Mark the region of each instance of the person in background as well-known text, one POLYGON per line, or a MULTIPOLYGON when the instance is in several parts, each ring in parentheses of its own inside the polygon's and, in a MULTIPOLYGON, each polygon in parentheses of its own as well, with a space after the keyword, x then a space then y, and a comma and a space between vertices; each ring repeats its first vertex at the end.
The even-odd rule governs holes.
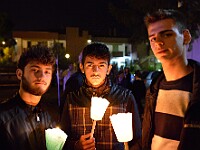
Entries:
POLYGON ((34 46, 28 49, 22 53, 18 62, 16 73, 17 77, 20 81, 19 92, 11 98, 5 101, 0 104, 0 149, 11 150, 46 150, 45 135, 45 129, 55 127, 57 119, 54 110, 55 108, 47 103, 43 103, 40 101, 42 96, 48 89, 51 83, 53 73, 55 65, 55 59, 54 55, 51 50, 46 47, 34 46))
POLYGON ((65 91, 66 85, 66 83, 68 80, 76 71, 75 71, 73 63, 70 63, 68 69, 66 70, 62 73, 63 81, 63 91, 65 91))
POLYGON ((141 139, 141 125, 138 112, 137 105, 131 91, 115 84, 111 83, 108 77, 112 67, 110 64, 111 55, 108 48, 105 44, 101 43, 93 43, 88 45, 83 49, 82 54, 82 59, 80 65, 81 72, 85 74, 85 80, 83 84, 79 90, 68 93, 65 98, 65 102, 62 113, 60 126, 62 130, 64 130, 68 136, 65 146, 65 149, 73 150, 73 149, 77 150, 82 149, 87 150, 91 149, 106 150, 106 149, 113 150, 124 150, 124 143, 118 142, 114 131, 111 124, 109 116, 113 114, 128 112, 132 112, 133 140, 128 143, 130 147, 131 146, 136 149, 137 145, 136 146, 137 141, 141 139), (93 138, 90 138, 93 121, 90 117, 90 112, 91 100, 92 96, 102 97, 107 99, 110 103, 101 121, 97 121, 94 133, 93 138))
POLYGON ((130 89, 131 91, 132 82, 131 81, 131 77, 130 68, 129 67, 125 67, 124 70, 124 76, 126 84, 126 88, 130 89))
POLYGON ((199 150, 200 148, 200 92, 200 63, 193 60, 188 60, 186 56, 188 45, 191 40, 191 36, 190 32, 187 28, 185 17, 179 11, 170 9, 166 10, 164 9, 160 9, 154 12, 148 13, 145 17, 145 22, 151 47, 155 56, 162 64, 163 71, 157 78, 153 80, 146 94, 146 101, 144 113, 142 132, 142 148, 145 150, 184 150, 199 150))
POLYGON ((145 102, 146 88, 144 81, 142 78, 142 74, 141 74, 140 70, 136 70, 134 76, 134 80, 132 84, 132 91, 137 103, 138 107, 139 113, 141 117, 142 118, 144 107, 145 102))

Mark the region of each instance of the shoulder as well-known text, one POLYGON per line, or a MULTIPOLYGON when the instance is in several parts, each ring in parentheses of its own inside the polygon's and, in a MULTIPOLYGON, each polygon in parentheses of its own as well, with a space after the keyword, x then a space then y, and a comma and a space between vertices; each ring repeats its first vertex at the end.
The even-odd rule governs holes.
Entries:
POLYGON ((110 102, 113 103, 125 103, 131 100, 132 101, 134 101, 134 97, 131 91, 131 90, 125 88, 121 86, 114 84, 113 84, 111 88, 111 90, 108 96, 107 96, 110 102))
POLYGON ((15 107, 16 105, 16 100, 18 99, 16 95, 12 97, 13 98, 7 99, 5 100, 0 103, 0 112, 3 112, 11 109, 15 107))
POLYGON ((115 84, 113 84, 111 88, 111 93, 117 93, 121 94, 125 96, 125 95, 129 95, 132 94, 131 90, 128 89, 122 86, 115 84))
POLYGON ((16 97, 14 97, 5 101, 0 104, 0 125, 2 122, 6 122, 12 118, 14 118, 17 114, 18 113, 17 108, 18 106, 16 102, 16 97))

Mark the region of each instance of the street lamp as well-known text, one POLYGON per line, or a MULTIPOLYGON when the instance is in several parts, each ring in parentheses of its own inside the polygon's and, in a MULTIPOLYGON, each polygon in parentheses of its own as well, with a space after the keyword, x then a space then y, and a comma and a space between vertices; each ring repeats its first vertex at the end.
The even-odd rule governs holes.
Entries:
POLYGON ((92 40, 91 42, 91 39, 88 39, 87 42, 89 44, 91 44, 92 40))
POLYGON ((70 56, 69 54, 65 54, 65 56, 67 59, 71 57, 70 56))

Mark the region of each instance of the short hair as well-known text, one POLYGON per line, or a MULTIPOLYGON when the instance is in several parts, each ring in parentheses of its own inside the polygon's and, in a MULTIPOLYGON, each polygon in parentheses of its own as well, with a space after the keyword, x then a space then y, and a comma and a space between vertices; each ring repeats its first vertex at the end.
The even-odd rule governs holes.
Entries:
POLYGON ((94 58, 101 59, 107 59, 109 65, 110 63, 111 55, 109 49, 105 44, 97 42, 95 42, 93 43, 88 45, 83 49, 82 54, 82 59, 81 63, 84 64, 86 57, 87 56, 96 57, 94 58))
POLYGON ((186 30, 187 26, 186 18, 183 13, 179 12, 178 10, 168 9, 158 9, 158 10, 151 13, 147 13, 145 17, 144 16, 144 21, 147 28, 151 23, 154 23, 161 20, 168 19, 172 19, 178 28, 179 32, 182 33, 185 28, 186 30))
POLYGON ((22 53, 20 57, 18 62, 17 67, 18 68, 24 71, 25 66, 29 63, 33 61, 36 61, 42 64, 47 65, 52 65, 53 69, 54 72, 55 67, 56 59, 52 50, 45 46, 33 46, 31 47, 30 47, 22 53))

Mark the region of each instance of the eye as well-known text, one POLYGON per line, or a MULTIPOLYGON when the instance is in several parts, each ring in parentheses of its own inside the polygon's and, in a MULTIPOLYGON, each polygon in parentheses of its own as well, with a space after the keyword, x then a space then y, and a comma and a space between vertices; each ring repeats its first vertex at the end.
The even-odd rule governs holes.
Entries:
POLYGON ((172 36, 172 33, 166 33, 162 36, 164 37, 168 37, 172 36))
POLYGON ((45 71, 45 74, 51 74, 51 71, 45 71))
POLYGON ((87 67, 92 67, 92 64, 87 64, 87 67))
POLYGON ((149 40, 151 43, 156 41, 156 38, 155 37, 151 37, 150 39, 149 37, 149 40))
POLYGON ((102 64, 98 66, 101 68, 106 67, 104 66, 106 65, 102 64))
POLYGON ((33 68, 30 70, 36 73, 39 72, 39 69, 33 68))

